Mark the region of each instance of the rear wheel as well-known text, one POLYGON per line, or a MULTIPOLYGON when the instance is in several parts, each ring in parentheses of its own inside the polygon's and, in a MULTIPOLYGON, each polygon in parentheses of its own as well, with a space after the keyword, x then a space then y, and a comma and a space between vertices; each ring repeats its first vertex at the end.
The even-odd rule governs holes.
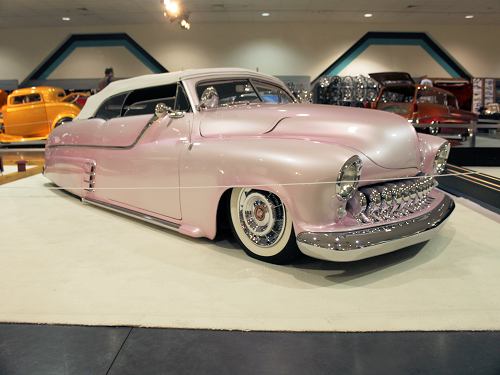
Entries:
POLYGON ((239 244, 249 256, 264 261, 276 264, 285 264, 297 258, 300 252, 297 246, 291 217, 279 197, 272 193, 260 190, 245 188, 235 188, 231 192, 229 210, 231 228, 239 244))

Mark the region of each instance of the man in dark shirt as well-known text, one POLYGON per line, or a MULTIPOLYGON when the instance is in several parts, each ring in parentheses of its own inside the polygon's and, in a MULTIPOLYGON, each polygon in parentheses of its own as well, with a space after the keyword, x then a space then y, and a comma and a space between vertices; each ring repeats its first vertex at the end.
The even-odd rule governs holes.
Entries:
POLYGON ((109 67, 105 69, 105 75, 99 82, 98 87, 98 91, 100 91, 106 87, 109 83, 115 81, 113 69, 112 67, 109 67))

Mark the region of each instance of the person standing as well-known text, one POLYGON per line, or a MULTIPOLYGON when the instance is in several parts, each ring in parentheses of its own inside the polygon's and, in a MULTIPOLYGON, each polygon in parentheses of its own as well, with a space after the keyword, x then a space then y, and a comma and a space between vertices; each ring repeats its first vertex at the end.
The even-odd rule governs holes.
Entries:
POLYGON ((105 70, 105 75, 99 82, 98 87, 98 91, 100 91, 105 88, 108 84, 114 81, 115 81, 113 69, 112 67, 107 67, 105 70))

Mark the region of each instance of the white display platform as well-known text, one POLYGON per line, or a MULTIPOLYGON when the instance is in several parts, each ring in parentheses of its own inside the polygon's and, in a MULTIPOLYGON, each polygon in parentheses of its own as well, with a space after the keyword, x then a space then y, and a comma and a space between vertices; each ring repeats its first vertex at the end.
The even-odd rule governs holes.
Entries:
MULTIPOLYGON (((18 168, 17 165, 4 165, 4 170, 3 175, 5 175, 18 172, 18 168)), ((26 165, 26 170, 30 169, 31 168, 36 167, 36 165, 26 165)))
POLYGON ((455 330, 500 330, 500 220, 498 215, 483 211, 480 207, 462 199, 457 200, 457 208, 437 237, 423 245, 418 245, 383 256, 354 263, 335 263, 305 258, 287 266, 270 265, 247 257, 232 239, 194 239, 83 203, 74 197, 50 188, 54 186, 40 174, 0 186, 0 322, 225 329, 234 330, 344 331, 455 330))
POLYGON ((472 170, 476 172, 485 174, 493 177, 500 178, 500 168, 498 167, 485 167, 473 166, 471 167, 465 167, 468 169, 472 170))

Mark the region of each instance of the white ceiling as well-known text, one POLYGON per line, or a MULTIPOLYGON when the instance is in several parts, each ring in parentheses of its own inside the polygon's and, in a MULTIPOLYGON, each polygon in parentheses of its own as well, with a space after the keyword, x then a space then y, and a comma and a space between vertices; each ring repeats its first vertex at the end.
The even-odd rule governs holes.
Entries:
MULTIPOLYGON (((189 21, 194 28, 197 23, 212 22, 344 22, 415 24, 498 24, 500 20, 500 0, 184 0, 180 2, 190 14, 189 21), (373 14, 372 18, 364 18, 365 13, 373 14), (271 13, 269 17, 262 17, 263 12, 271 13), (473 19, 466 19, 465 15, 474 15, 473 19)), ((0 28, 27 27, 49 27, 128 24, 148 24, 162 22, 168 22, 163 15, 165 8, 160 0, 0 0, 0 28), (71 21, 63 21, 62 17, 70 17, 71 21)))

